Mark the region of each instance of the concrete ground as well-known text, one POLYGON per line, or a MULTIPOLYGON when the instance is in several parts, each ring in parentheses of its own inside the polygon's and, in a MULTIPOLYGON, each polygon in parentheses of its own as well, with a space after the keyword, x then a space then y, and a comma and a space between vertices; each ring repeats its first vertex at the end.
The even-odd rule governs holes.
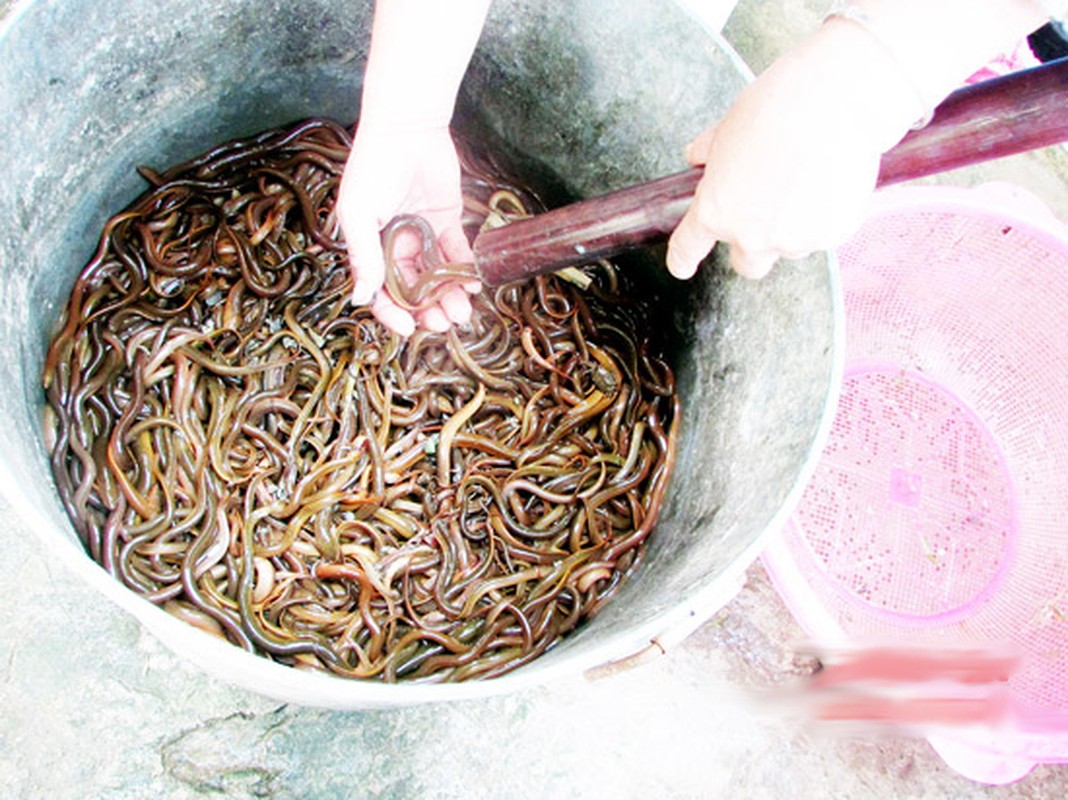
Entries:
MULTIPOLYGON (((0 500, 0 540, 5 562, 0 581, 0 796, 19 798, 246 798, 452 798, 659 797, 1008 798, 1068 796, 1068 769, 1043 765, 1015 785, 993 788, 973 784, 947 768, 925 742, 898 738, 841 738, 818 733, 752 700, 753 691, 779 686, 807 667, 789 648, 800 634, 759 566, 753 566, 741 595, 675 650, 647 665, 592 682, 580 677, 508 697, 451 705, 359 713, 337 713, 286 706, 208 679, 175 657, 36 546, 35 535, 0 500)), ((742 0, 725 31, 756 71, 818 22, 826 4, 822 0, 742 0)), ((1063 151, 1034 154, 943 179, 967 184, 994 178, 1012 180, 1035 191, 1068 219, 1063 151)))

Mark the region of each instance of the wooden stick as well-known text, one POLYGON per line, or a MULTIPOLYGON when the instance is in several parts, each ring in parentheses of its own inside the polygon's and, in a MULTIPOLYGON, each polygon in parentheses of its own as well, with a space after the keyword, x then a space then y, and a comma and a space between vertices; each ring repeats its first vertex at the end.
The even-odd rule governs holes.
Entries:
MULTIPOLYGON (((885 186, 1050 145, 1068 140, 1068 58, 958 89, 939 106, 927 126, 910 132, 882 158, 878 186, 885 186)), ((475 265, 485 284, 494 286, 572 265, 617 255, 627 249, 665 239, 681 219, 689 205, 703 170, 691 169, 566 206, 480 234, 474 243, 475 265)))

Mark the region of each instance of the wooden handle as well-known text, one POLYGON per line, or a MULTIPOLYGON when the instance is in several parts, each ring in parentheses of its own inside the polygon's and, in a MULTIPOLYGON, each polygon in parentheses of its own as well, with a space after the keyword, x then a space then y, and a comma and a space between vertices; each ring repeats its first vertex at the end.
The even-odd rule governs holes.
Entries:
POLYGON ((878 182, 881 187, 1068 141, 1068 58, 961 88, 950 95, 938 106, 929 125, 908 134, 882 157, 878 182))
MULTIPOLYGON (((882 157, 878 185, 885 186, 1050 145, 1068 140, 1068 59, 1063 59, 959 89, 944 100, 925 127, 911 132, 882 157)), ((526 220, 482 232, 474 243, 475 265, 485 284, 494 286, 580 263, 616 255, 627 249, 665 239, 681 219, 689 205, 703 170, 691 169, 549 211, 526 220)))

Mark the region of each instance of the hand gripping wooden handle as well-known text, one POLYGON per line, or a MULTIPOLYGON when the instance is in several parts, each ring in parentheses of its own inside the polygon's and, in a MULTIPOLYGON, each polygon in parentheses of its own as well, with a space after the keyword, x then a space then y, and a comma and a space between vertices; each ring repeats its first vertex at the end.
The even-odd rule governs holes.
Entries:
MULTIPOLYGON (((1068 59, 1063 59, 959 89, 939 105, 927 126, 911 132, 882 157, 878 185, 885 186, 1062 142, 1068 140, 1068 59)), ((479 234, 474 244, 475 266, 485 284, 494 286, 572 265, 615 255, 630 248, 665 239, 681 219, 691 201, 703 170, 691 169, 566 206, 479 234)))

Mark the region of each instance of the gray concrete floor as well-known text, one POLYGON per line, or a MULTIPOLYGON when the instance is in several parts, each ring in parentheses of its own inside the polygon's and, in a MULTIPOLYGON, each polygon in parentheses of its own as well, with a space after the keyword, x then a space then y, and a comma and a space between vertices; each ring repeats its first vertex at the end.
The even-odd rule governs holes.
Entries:
MULTIPOLYGON (((0 500, 0 537, 5 567, 0 574, 0 795, 5 797, 240 798, 666 797, 1015 798, 1068 796, 1068 770, 1043 765, 1018 784, 998 788, 980 787, 949 770, 923 741, 894 738, 833 738, 813 731, 750 700, 755 691, 781 685, 804 668, 789 647, 801 635, 758 565, 738 598, 679 647, 650 664, 592 682, 580 677, 512 696, 453 705, 358 713, 337 713, 286 706, 208 679, 175 657, 36 546, 34 534, 0 500)), ((757 70, 818 21, 826 3, 813 0, 742 0, 725 33, 757 70)), ((1064 218, 1068 213, 1061 150, 1015 158, 995 167, 946 177, 945 181, 968 184, 994 178, 1012 180, 1038 193, 1064 218)))

